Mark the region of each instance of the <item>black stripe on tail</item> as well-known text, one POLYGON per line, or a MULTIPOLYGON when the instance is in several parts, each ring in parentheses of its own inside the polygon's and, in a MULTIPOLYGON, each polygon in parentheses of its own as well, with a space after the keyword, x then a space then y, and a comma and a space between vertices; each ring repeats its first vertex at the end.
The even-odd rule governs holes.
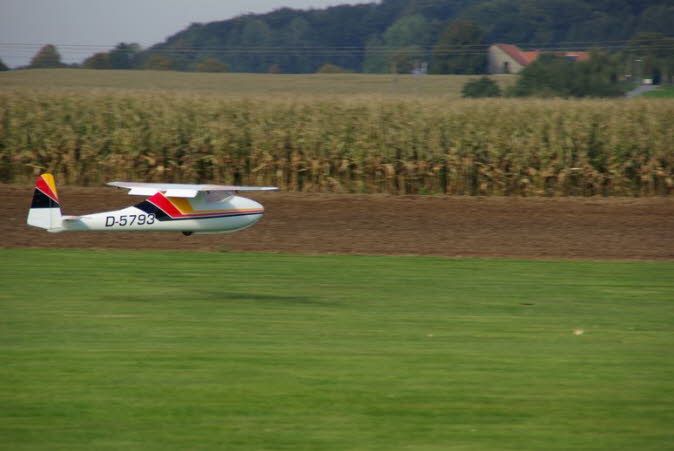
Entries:
POLYGON ((38 189, 36 188, 34 191, 34 195, 32 200, 31 209, 36 208, 60 208, 59 203, 55 201, 50 197, 38 189))

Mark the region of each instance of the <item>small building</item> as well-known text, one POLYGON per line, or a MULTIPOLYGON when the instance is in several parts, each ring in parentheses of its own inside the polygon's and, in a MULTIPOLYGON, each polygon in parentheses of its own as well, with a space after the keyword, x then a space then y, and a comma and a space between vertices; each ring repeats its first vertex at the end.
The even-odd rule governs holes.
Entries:
MULTIPOLYGON (((533 51, 523 51, 516 46, 511 44, 494 44, 489 47, 488 54, 488 72, 491 74, 504 74, 517 73, 533 62, 542 54, 547 52, 539 50, 533 51)), ((579 51, 577 52, 553 52, 554 54, 568 58, 575 61, 584 61, 589 59, 589 52, 579 51)))

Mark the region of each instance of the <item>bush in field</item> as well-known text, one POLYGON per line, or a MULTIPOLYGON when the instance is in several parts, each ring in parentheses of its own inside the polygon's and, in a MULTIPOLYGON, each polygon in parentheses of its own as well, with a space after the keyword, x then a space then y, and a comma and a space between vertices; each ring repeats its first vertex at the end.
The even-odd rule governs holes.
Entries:
POLYGON ((602 195, 641 196, 674 194, 674 126, 674 103, 661 101, 547 100, 491 99, 447 102, 443 99, 387 100, 375 97, 338 99, 321 97, 278 99, 266 97, 239 98, 118 91, 80 94, 68 91, 26 90, 0 91, 0 182, 30 184, 37 173, 51 170, 63 184, 95 185, 114 179, 175 182, 205 182, 280 186, 283 190, 319 192, 445 193, 463 195, 602 195))
POLYGON ((495 97, 501 97, 501 90, 497 83, 490 78, 485 76, 478 79, 471 80, 464 85, 462 92, 463 97, 470 98, 495 97))
POLYGON ((344 73, 348 72, 346 70, 336 65, 329 63, 325 63, 316 71, 316 73, 327 74, 331 74, 344 73))
POLYGON ((196 64, 194 71, 199 72, 222 73, 227 72, 228 68, 226 64, 216 59, 212 58, 207 58, 200 61, 196 64))

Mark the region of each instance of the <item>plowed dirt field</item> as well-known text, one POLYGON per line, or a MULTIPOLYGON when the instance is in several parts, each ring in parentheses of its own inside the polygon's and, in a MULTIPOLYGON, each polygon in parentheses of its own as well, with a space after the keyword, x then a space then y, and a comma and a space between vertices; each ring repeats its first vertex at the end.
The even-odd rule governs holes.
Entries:
MULTIPOLYGON (((194 235, 188 237, 178 233, 90 232, 52 234, 26 225, 26 216, 32 195, 32 186, 0 185, 0 196, 5 212, 0 223, 0 247, 189 250, 353 254, 424 255, 455 257, 501 257, 547 259, 654 260, 674 260, 674 198, 628 198, 520 198, 301 194, 280 192, 255 194, 250 196, 264 204, 266 211, 264 218, 252 228, 232 235, 194 235)), ((63 210, 67 214, 80 214, 120 208, 138 202, 141 198, 127 196, 126 190, 105 188, 58 187, 63 210)))

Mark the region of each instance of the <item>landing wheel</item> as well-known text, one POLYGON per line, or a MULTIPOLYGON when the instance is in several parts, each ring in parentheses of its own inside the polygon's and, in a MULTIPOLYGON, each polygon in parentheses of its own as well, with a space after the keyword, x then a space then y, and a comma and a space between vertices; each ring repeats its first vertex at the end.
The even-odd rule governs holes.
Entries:
POLYGON ((183 231, 182 234, 186 236, 189 236, 193 234, 193 232, 191 231, 183 231))

